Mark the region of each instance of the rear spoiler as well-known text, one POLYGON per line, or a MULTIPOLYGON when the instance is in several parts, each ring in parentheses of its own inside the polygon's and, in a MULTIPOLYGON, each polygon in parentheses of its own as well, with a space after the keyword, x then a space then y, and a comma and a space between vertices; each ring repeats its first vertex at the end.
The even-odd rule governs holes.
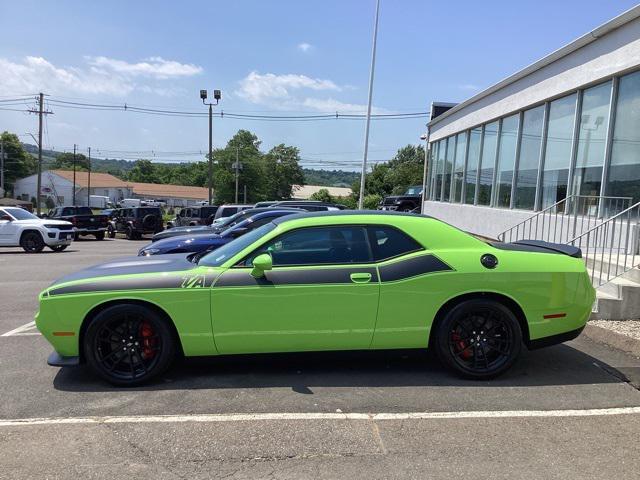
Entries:
POLYGON ((571 245, 547 242, 538 240, 520 240, 512 243, 517 245, 521 245, 527 247, 533 247, 548 250, 570 256, 576 258, 582 258, 582 253, 580 248, 571 245))

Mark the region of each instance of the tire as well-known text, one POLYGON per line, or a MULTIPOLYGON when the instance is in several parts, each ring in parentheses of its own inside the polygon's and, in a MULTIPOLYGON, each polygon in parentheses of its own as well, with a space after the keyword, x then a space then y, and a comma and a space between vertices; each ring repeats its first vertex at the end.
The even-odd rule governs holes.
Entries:
POLYGON ((126 233, 125 234, 127 239, 130 240, 134 240, 136 236, 135 233, 135 232, 132 226, 128 226, 126 229, 126 233))
POLYGON ((104 240, 105 236, 105 232, 97 232, 99 233, 95 233, 94 237, 95 235, 96 240, 100 240, 98 241, 104 240))
POLYGON ((55 246, 51 246, 49 247, 52 251, 57 252, 61 252, 65 250, 68 246, 69 245, 57 245, 55 246))
POLYGON ((142 226, 143 230, 148 231, 153 231, 157 229, 158 228, 159 220, 158 216, 152 214, 148 214, 143 218, 142 222, 142 226))
POLYGON ((107 230, 107 233, 108 237, 112 239, 116 237, 116 230, 111 226, 109 226, 107 230))
POLYGON ((415 207, 405 204, 398 208, 398 211, 403 212, 411 212, 415 207))
POLYGON ((78 233, 74 233, 74 241, 78 241, 80 237, 80 234, 78 233))
POLYGON ((20 240, 20 245, 26 253, 40 253, 45 248, 45 244, 39 232, 33 231, 26 231, 22 236, 20 240))
POLYGON ((518 320, 512 311, 501 303, 491 300, 475 299, 462 302, 449 311, 444 318, 437 326, 434 344, 438 358, 446 366, 466 378, 481 380, 495 378, 510 368, 520 354, 522 343, 522 333, 518 320))
POLYGON ((176 342, 172 331, 166 320, 149 308, 133 304, 121 304, 112 306, 102 311, 91 321, 86 330, 82 346, 84 355, 88 365, 95 373, 113 385, 122 386, 137 386, 156 378, 167 370, 176 356, 176 342))

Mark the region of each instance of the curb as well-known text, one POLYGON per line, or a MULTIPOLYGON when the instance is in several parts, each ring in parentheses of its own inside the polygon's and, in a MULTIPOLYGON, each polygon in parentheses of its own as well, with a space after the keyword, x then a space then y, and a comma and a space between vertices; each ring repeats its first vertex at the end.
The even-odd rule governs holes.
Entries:
POLYGON ((591 325, 587 323, 583 332, 583 334, 591 339, 631 354, 637 357, 640 357, 640 341, 630 337, 599 326, 591 325))

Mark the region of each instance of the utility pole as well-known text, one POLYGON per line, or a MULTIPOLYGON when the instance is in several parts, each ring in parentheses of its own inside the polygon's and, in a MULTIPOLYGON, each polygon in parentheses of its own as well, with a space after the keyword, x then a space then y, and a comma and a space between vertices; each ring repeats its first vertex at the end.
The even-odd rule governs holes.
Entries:
POLYGON ((239 147, 236 147, 236 152, 235 173, 235 202, 237 205, 238 201, 239 173, 239 147))
POLYGON ((72 204, 74 206, 76 206, 76 152, 77 146, 78 145, 74 144, 73 149, 73 190, 72 199, 73 197, 72 204))
POLYGON ((36 204, 36 212, 39 216, 41 212, 40 204, 41 188, 42 164, 42 145, 43 123, 43 116, 54 113, 50 111, 44 111, 44 98, 45 94, 39 92, 38 99, 38 109, 29 109, 28 112, 33 113, 37 113, 39 117, 38 145, 38 158, 37 181, 36 204))
POLYGON ((90 193, 91 185, 91 147, 88 147, 88 179, 87 196, 88 206, 91 207, 90 203, 91 191, 90 193))
POLYGON ((38 144, 38 157, 37 184, 36 201, 36 205, 37 215, 40 216, 41 212, 40 202, 41 188, 42 162, 42 144, 43 122, 44 93, 39 93, 39 121, 38 144))
POLYGON ((0 137, 0 195, 5 196, 4 187, 4 162, 5 158, 4 147, 4 143, 2 139, 0 137))
POLYGON ((372 102, 372 97, 374 76, 377 38, 380 0, 376 0, 376 6, 373 39, 371 64, 370 71, 368 93, 368 102, 366 122, 364 146, 364 151, 361 176, 359 201, 358 204, 358 209, 363 210, 363 204, 365 185, 367 163, 369 136, 372 102))
POLYGON ((423 175, 422 190, 420 212, 424 215, 424 205, 427 198, 426 196, 427 192, 427 186, 428 176, 427 178, 428 170, 428 165, 430 161, 430 146, 429 139, 430 131, 428 126, 426 132, 420 138, 425 141, 425 150, 423 171, 423 175))

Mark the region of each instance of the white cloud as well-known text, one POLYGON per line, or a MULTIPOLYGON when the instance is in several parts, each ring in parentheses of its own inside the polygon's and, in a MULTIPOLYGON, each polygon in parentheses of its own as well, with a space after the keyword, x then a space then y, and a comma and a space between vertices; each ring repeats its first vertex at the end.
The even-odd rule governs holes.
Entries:
POLYGON ((304 42, 297 45, 297 49, 305 53, 306 53, 313 49, 313 45, 309 44, 309 43, 304 42))
POLYGON ((235 93, 240 97, 253 103, 260 104, 269 104, 275 101, 287 100, 293 98, 294 92, 304 89, 318 91, 326 90, 337 91, 341 91, 340 87, 330 80, 313 78, 303 75, 290 74, 280 75, 276 75, 271 73, 263 74, 253 71, 240 81, 240 87, 235 93))
MULTIPOLYGON (((366 113, 366 105, 343 102, 332 97, 321 97, 317 95, 326 92, 341 92, 355 89, 353 87, 341 86, 331 80, 315 78, 299 74, 290 74, 278 75, 271 73, 262 74, 253 71, 239 82, 240 88, 234 93, 247 101, 254 104, 264 105, 276 109, 285 110, 308 109, 328 113, 366 113)), ((373 107, 372 112, 377 113, 383 113, 383 109, 373 107)))
POLYGON ((0 57, 0 90, 14 94, 32 93, 42 91, 51 94, 101 94, 113 96, 126 96, 135 90, 154 93, 158 95, 171 96, 180 90, 163 82, 168 79, 195 75, 201 72, 202 68, 194 65, 165 60, 159 57, 153 57, 138 63, 130 63, 105 57, 89 57, 84 60, 89 64, 78 67, 59 67, 42 57, 28 56, 17 63, 0 57))
POLYGON ((96 57, 86 57, 89 64, 95 67, 101 68, 129 76, 145 76, 160 79, 165 79, 175 77, 181 77, 197 75, 203 71, 202 67, 191 64, 184 64, 176 61, 166 60, 161 57, 150 57, 140 62, 132 63, 102 56, 96 57))
POLYGON ((458 86, 459 89, 464 90, 470 91, 479 90, 480 88, 480 87, 474 84, 463 84, 458 86))

